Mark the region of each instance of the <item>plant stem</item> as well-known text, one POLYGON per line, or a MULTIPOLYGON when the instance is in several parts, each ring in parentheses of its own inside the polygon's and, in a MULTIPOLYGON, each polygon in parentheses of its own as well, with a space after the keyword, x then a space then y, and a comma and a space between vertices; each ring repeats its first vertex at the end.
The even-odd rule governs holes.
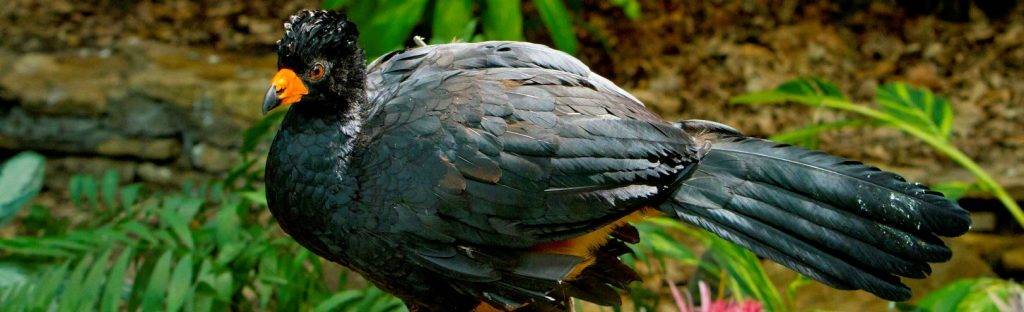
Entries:
POLYGON ((886 122, 920 139, 942 153, 973 174, 984 187, 991 191, 996 198, 1002 203, 1020 225, 1024 228, 1024 212, 1016 202, 999 183, 994 180, 988 173, 969 157, 945 140, 925 132, 906 123, 903 123, 889 115, 864 105, 858 105, 844 101, 826 98, 821 100, 820 104, 826 107, 853 112, 886 122))

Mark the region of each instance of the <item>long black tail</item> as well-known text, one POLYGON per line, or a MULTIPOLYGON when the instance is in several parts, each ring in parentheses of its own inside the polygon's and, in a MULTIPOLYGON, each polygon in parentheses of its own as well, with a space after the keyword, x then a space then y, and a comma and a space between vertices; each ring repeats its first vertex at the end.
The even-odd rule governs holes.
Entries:
POLYGON ((700 121, 685 121, 678 125, 710 146, 691 178, 683 181, 671 200, 661 206, 661 210, 705 229, 812 278, 839 289, 862 289, 888 300, 901 301, 910 299, 911 293, 898 277, 923 278, 931 272, 928 263, 948 261, 952 253, 937 236, 957 236, 966 232, 971 224, 968 213, 953 202, 919 184, 906 182, 902 177, 858 162, 771 141, 743 136, 722 125, 700 121))

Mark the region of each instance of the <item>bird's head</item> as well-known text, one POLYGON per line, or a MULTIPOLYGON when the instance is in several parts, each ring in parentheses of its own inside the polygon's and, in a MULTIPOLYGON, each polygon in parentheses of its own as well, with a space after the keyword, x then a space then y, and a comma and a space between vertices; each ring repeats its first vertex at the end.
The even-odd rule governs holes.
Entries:
POLYGON ((344 96, 351 96, 353 92, 361 92, 365 79, 365 57, 358 45, 358 31, 355 25, 347 19, 343 13, 321 10, 302 10, 293 15, 284 24, 284 37, 277 42, 278 71, 272 80, 263 102, 263 112, 265 113, 278 106, 287 106, 299 103, 318 103, 313 105, 340 102, 344 96))

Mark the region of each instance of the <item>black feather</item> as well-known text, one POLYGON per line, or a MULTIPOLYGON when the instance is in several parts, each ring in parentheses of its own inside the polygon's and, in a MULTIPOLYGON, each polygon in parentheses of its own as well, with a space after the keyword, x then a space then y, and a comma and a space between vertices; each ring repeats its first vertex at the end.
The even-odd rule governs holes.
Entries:
POLYGON ((864 289, 888 300, 907 300, 911 292, 896 276, 922 278, 931 272, 927 262, 946 261, 951 253, 935 235, 949 236, 963 234, 971 224, 966 212, 954 203, 920 185, 906 182, 899 176, 841 158, 765 140, 729 135, 717 137, 691 177, 680 184, 671 201, 660 207, 665 211, 829 285, 844 289, 864 289))

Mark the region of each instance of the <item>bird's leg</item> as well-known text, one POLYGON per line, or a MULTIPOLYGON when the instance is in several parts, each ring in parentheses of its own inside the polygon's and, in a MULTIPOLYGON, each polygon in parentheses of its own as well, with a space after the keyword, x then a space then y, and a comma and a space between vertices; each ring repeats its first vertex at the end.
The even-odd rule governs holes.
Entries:
POLYGON ((428 45, 425 42, 423 37, 419 36, 414 36, 413 40, 418 47, 424 47, 428 45))

